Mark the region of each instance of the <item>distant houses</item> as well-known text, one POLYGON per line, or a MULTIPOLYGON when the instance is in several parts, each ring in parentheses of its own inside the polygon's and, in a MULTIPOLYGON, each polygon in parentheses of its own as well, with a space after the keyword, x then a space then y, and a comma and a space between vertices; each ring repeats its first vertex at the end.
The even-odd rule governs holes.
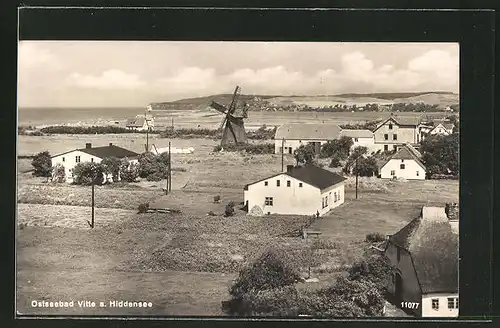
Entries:
POLYGON ((339 139, 341 135, 341 128, 335 124, 296 124, 285 124, 277 128, 275 135, 275 153, 278 154, 282 153, 287 154, 293 154, 294 151, 302 145, 305 145, 309 143, 313 144, 316 153, 319 153, 321 146, 330 140, 339 139))
POLYGON ((65 169, 66 181, 70 183, 73 181, 73 169, 78 163, 89 162, 100 163, 103 159, 108 157, 127 158, 132 163, 137 162, 139 154, 121 147, 116 146, 111 143, 107 146, 99 147, 92 147, 92 143, 86 143, 85 148, 76 149, 52 156, 52 165, 61 164, 65 169))
POLYGON ((154 117, 147 115, 138 115, 137 117, 133 118, 127 120, 125 124, 126 128, 133 131, 145 131, 149 129, 153 129, 154 127, 154 117))
POLYGON ((411 180, 424 180, 426 177, 426 168, 422 162, 420 152, 407 143, 406 145, 400 146, 395 154, 391 156, 388 160, 381 164, 380 169, 380 177, 384 179, 392 179, 401 178, 411 180))
POLYGON ((415 315, 423 317, 458 317, 459 300, 458 286, 458 204, 447 204, 446 207, 432 207, 424 206, 419 217, 413 220, 388 239, 384 253, 393 268, 393 274, 391 279, 388 283, 388 291, 396 303, 407 302, 415 302, 421 305, 411 310, 415 315))
POLYGON ((279 173, 249 184, 244 187, 244 201, 249 213, 253 215, 270 214, 281 214, 310 215, 318 213, 323 215, 344 203, 344 184, 345 178, 340 175, 318 167, 313 165, 308 165, 301 167, 295 167, 288 165, 286 172, 279 173))
POLYGON ((430 130, 428 134, 431 135, 448 135, 453 133, 453 131, 454 125, 450 123, 438 123, 434 128, 430 130))

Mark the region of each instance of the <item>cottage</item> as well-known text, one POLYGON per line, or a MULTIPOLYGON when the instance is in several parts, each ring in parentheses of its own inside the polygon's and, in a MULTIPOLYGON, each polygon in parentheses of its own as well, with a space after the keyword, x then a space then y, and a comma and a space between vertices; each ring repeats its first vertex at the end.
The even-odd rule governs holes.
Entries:
POLYGON ((344 182, 345 178, 340 175, 318 167, 313 165, 307 165, 303 167, 295 167, 289 165, 286 172, 279 173, 261 180, 249 184, 244 187, 244 200, 249 212, 265 213, 270 214, 285 214, 310 215, 318 213, 322 215, 344 203, 344 182))
POLYGON ((458 317, 458 231, 454 232, 451 226, 444 207, 428 207, 424 206, 420 216, 409 223, 399 231, 388 239, 384 253, 393 268, 393 274, 388 284, 388 291, 397 303, 403 302, 417 302, 420 306, 412 310, 415 315, 423 317, 458 317))
POLYGON ((389 118, 379 124, 373 132, 374 134, 374 140, 377 150, 386 151, 391 151, 396 150, 397 146, 403 144, 410 144, 416 147, 421 140, 421 136, 419 128, 419 118, 404 118, 391 115, 389 118))
POLYGON ((138 115, 137 117, 130 119, 129 118, 126 122, 126 128, 130 130, 137 131, 146 131, 146 130, 154 128, 154 119, 152 116, 146 115, 138 115))
POLYGON ((426 169, 424 165, 421 161, 421 153, 410 145, 397 146, 397 152, 393 155, 384 163, 380 167, 380 177, 384 179, 391 179, 402 178, 410 180, 424 180, 426 176, 426 169))
POLYGON ((301 146, 310 143, 314 145, 316 153, 319 153, 321 146, 331 140, 339 139, 341 134, 341 129, 338 125, 332 124, 296 124, 285 124, 277 128, 275 135, 275 153, 279 154, 283 153, 288 154, 293 154, 294 150, 301 146))
POLYGON ((373 132, 369 130, 344 129, 342 129, 340 136, 344 136, 352 138, 353 144, 352 149, 359 147, 367 147, 369 153, 371 152, 375 152, 378 150, 375 146, 375 141, 373 132))
POLYGON ((99 147, 92 147, 92 143, 86 143, 86 148, 77 149, 56 155, 52 156, 52 165, 60 164, 65 167, 66 182, 72 182, 72 171, 77 164, 83 162, 91 162, 100 163, 105 157, 127 158, 132 163, 137 162, 139 154, 123 148, 116 146, 111 143, 107 146, 99 147))

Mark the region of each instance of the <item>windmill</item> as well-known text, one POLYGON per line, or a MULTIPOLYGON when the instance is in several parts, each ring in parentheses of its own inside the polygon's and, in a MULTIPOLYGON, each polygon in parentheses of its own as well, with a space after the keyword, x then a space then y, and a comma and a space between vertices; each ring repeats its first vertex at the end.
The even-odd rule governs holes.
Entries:
POLYGON ((236 111, 239 96, 242 89, 238 86, 235 89, 230 105, 227 107, 216 102, 212 101, 210 107, 225 115, 218 129, 222 129, 223 131, 221 143, 222 146, 233 144, 246 143, 246 137, 243 118, 247 118, 247 111, 248 109, 246 103, 241 111, 236 111))

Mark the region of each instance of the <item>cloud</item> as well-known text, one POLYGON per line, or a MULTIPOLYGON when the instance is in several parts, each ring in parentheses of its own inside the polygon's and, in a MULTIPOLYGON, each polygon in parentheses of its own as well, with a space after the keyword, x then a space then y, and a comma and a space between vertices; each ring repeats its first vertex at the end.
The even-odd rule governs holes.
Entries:
POLYGON ((126 89, 124 90, 140 88, 146 86, 146 82, 142 81, 139 76, 135 74, 130 74, 116 69, 112 69, 103 72, 100 76, 84 75, 77 72, 71 74, 67 79, 68 85, 84 88, 91 88, 108 90, 111 89, 126 89))
POLYGON ((59 60, 58 56, 57 56, 42 45, 34 43, 28 43, 20 41, 18 48, 18 64, 20 69, 27 70, 35 68, 43 68, 58 69, 63 67, 63 61, 59 60))

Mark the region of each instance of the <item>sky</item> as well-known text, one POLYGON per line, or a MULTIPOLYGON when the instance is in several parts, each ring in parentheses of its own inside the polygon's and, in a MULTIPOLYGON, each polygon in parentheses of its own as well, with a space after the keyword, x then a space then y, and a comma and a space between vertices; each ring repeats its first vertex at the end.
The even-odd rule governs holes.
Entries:
POLYGON ((232 93, 236 85, 240 85, 244 94, 279 95, 317 95, 349 93, 448 91, 459 93, 459 43, 390 43, 228 42, 117 41, 20 41, 18 49, 18 106, 24 107, 144 107, 151 103, 223 93, 232 93))

